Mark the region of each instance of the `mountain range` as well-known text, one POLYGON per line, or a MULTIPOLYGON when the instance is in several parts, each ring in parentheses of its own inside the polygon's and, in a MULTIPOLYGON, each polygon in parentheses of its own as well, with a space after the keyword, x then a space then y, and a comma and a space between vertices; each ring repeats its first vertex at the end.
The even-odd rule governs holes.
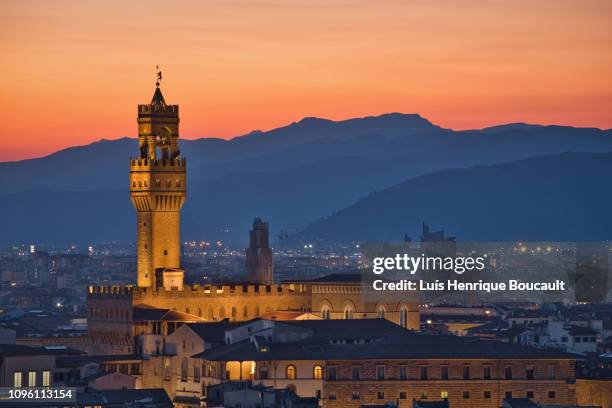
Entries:
MULTIPOLYGON (((342 240, 381 239, 397 240, 426 220, 462 239, 492 240, 549 238, 553 240, 602 239, 611 230, 599 207, 609 199, 606 187, 612 148, 612 131, 592 128, 511 124, 477 130, 455 131, 437 126, 418 115, 396 113, 342 121, 308 118, 268 132, 257 131, 229 140, 210 138, 181 141, 182 154, 188 158, 188 201, 183 209, 183 239, 219 239, 244 244, 250 223, 255 216, 269 220, 274 234, 285 229, 297 238, 342 240), (571 186, 557 181, 562 174, 569 181, 572 170, 585 179, 571 186), (522 209, 525 222, 518 222, 512 208, 522 209), (567 222, 567 218, 583 221, 580 227, 567 222), (482 222, 473 219, 480 214, 482 222), (566 228, 555 227, 565 222, 566 228)), ((23 242, 72 243, 82 244, 105 241, 134 241, 135 219, 128 192, 128 158, 137 154, 137 139, 124 138, 115 140, 102 140, 86 146, 72 147, 41 158, 0 163, 0 212, 3 229, 0 240, 2 246, 23 242)))

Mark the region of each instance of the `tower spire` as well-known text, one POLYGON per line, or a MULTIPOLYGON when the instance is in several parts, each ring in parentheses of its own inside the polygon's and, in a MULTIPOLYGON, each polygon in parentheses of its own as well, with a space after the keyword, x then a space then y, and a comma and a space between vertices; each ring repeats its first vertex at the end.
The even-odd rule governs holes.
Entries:
POLYGON ((156 67, 156 87, 159 88, 162 78, 162 73, 160 69, 158 64, 156 67))

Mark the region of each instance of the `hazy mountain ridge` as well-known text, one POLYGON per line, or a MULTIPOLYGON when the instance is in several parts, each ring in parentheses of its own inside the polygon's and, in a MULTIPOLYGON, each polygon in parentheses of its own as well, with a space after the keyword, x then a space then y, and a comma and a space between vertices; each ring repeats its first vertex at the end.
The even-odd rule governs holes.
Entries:
MULTIPOLYGON (((293 231, 352 204, 374 190, 380 190, 417 176, 446 169, 495 164, 567 151, 612 152, 612 132, 595 129, 520 124, 511 124, 470 131, 454 131, 438 127, 417 115, 389 114, 337 122, 311 117, 268 132, 255 132, 227 141, 213 138, 181 141, 181 149, 188 161, 188 199, 184 209, 184 238, 198 238, 229 229, 228 239, 244 241, 250 220, 257 215, 269 219, 274 232, 283 229, 293 231)), ((102 236, 123 241, 133 240, 133 215, 128 192, 128 158, 138 153, 136 139, 123 138, 113 141, 100 141, 87 146, 69 148, 44 158, 0 164, 0 181, 6 194, 0 197, 0 208, 7 234, 0 234, 0 244, 31 240, 71 242, 100 241, 102 236), (55 222, 65 215, 72 215, 75 230, 57 229, 55 222), (24 209, 34 210, 36 203, 44 203, 44 216, 31 217, 24 209), (123 220, 111 233, 106 229, 111 219, 123 220), (39 189, 35 200, 29 189, 39 189), (78 191, 87 191, 90 195, 77 195, 78 191)))
POLYGON ((607 184, 612 175, 612 153, 569 153, 531 158, 503 164, 446 170, 414 178, 387 189, 373 192, 352 205, 313 223, 295 236, 305 240, 320 238, 336 241, 359 240, 388 241, 400 241, 406 232, 415 239, 418 235, 421 222, 426 221, 446 230, 463 241, 493 241, 506 240, 547 241, 604 241, 612 239, 612 191, 607 184))

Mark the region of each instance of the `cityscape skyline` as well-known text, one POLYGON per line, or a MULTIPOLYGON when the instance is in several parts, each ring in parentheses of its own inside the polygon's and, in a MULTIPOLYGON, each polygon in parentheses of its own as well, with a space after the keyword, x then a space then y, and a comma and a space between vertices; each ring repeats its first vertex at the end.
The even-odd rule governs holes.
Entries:
POLYGON ((183 101, 184 138, 214 137, 229 138, 257 129, 268 130, 311 115, 336 120, 398 111, 421 114, 441 126, 456 129, 480 128, 501 123, 522 122, 612 128, 611 105, 612 83, 608 77, 611 37, 607 28, 611 10, 606 2, 489 3, 480 1, 460 8, 447 1, 433 4, 394 3, 378 8, 366 2, 313 4, 307 5, 246 2, 238 8, 220 3, 185 3, 169 10, 160 3, 147 2, 148 19, 139 18, 144 4, 53 3, 39 3, 34 12, 29 3, 7 2, 1 10, 0 50, 11 63, 0 68, 5 84, 2 96, 5 108, 0 115, 5 125, 0 132, 0 161, 38 157, 69 146, 135 135, 133 106, 154 81, 155 65, 159 64, 168 80, 165 89, 171 99, 183 101), (32 117, 32 103, 45 103, 32 117), (151 72, 149 80, 142 72, 151 72))

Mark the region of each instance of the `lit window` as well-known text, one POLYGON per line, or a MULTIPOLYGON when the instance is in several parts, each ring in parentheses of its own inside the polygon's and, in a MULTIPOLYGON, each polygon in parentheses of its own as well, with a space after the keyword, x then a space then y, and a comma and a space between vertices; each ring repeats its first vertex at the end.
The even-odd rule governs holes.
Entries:
POLYGON ((50 371, 43 371, 42 376, 42 386, 45 387, 49 387, 50 385, 50 371))
POLYGON ((36 372, 34 371, 29 371, 28 374, 28 386, 31 387, 36 387, 36 372))
POLYGON ((296 367, 292 365, 288 365, 286 369, 286 378, 289 379, 296 379, 296 367))
POLYGON ((448 391, 441 391, 440 395, 441 399, 448 399, 448 391))
POLYGON ((323 370, 322 366, 318 365, 314 367, 313 372, 313 378, 316 379, 322 379, 323 377, 323 370))
POLYGON ((22 372, 14 372, 14 381, 13 383, 15 388, 19 388, 22 387, 22 376, 23 378, 22 372))

